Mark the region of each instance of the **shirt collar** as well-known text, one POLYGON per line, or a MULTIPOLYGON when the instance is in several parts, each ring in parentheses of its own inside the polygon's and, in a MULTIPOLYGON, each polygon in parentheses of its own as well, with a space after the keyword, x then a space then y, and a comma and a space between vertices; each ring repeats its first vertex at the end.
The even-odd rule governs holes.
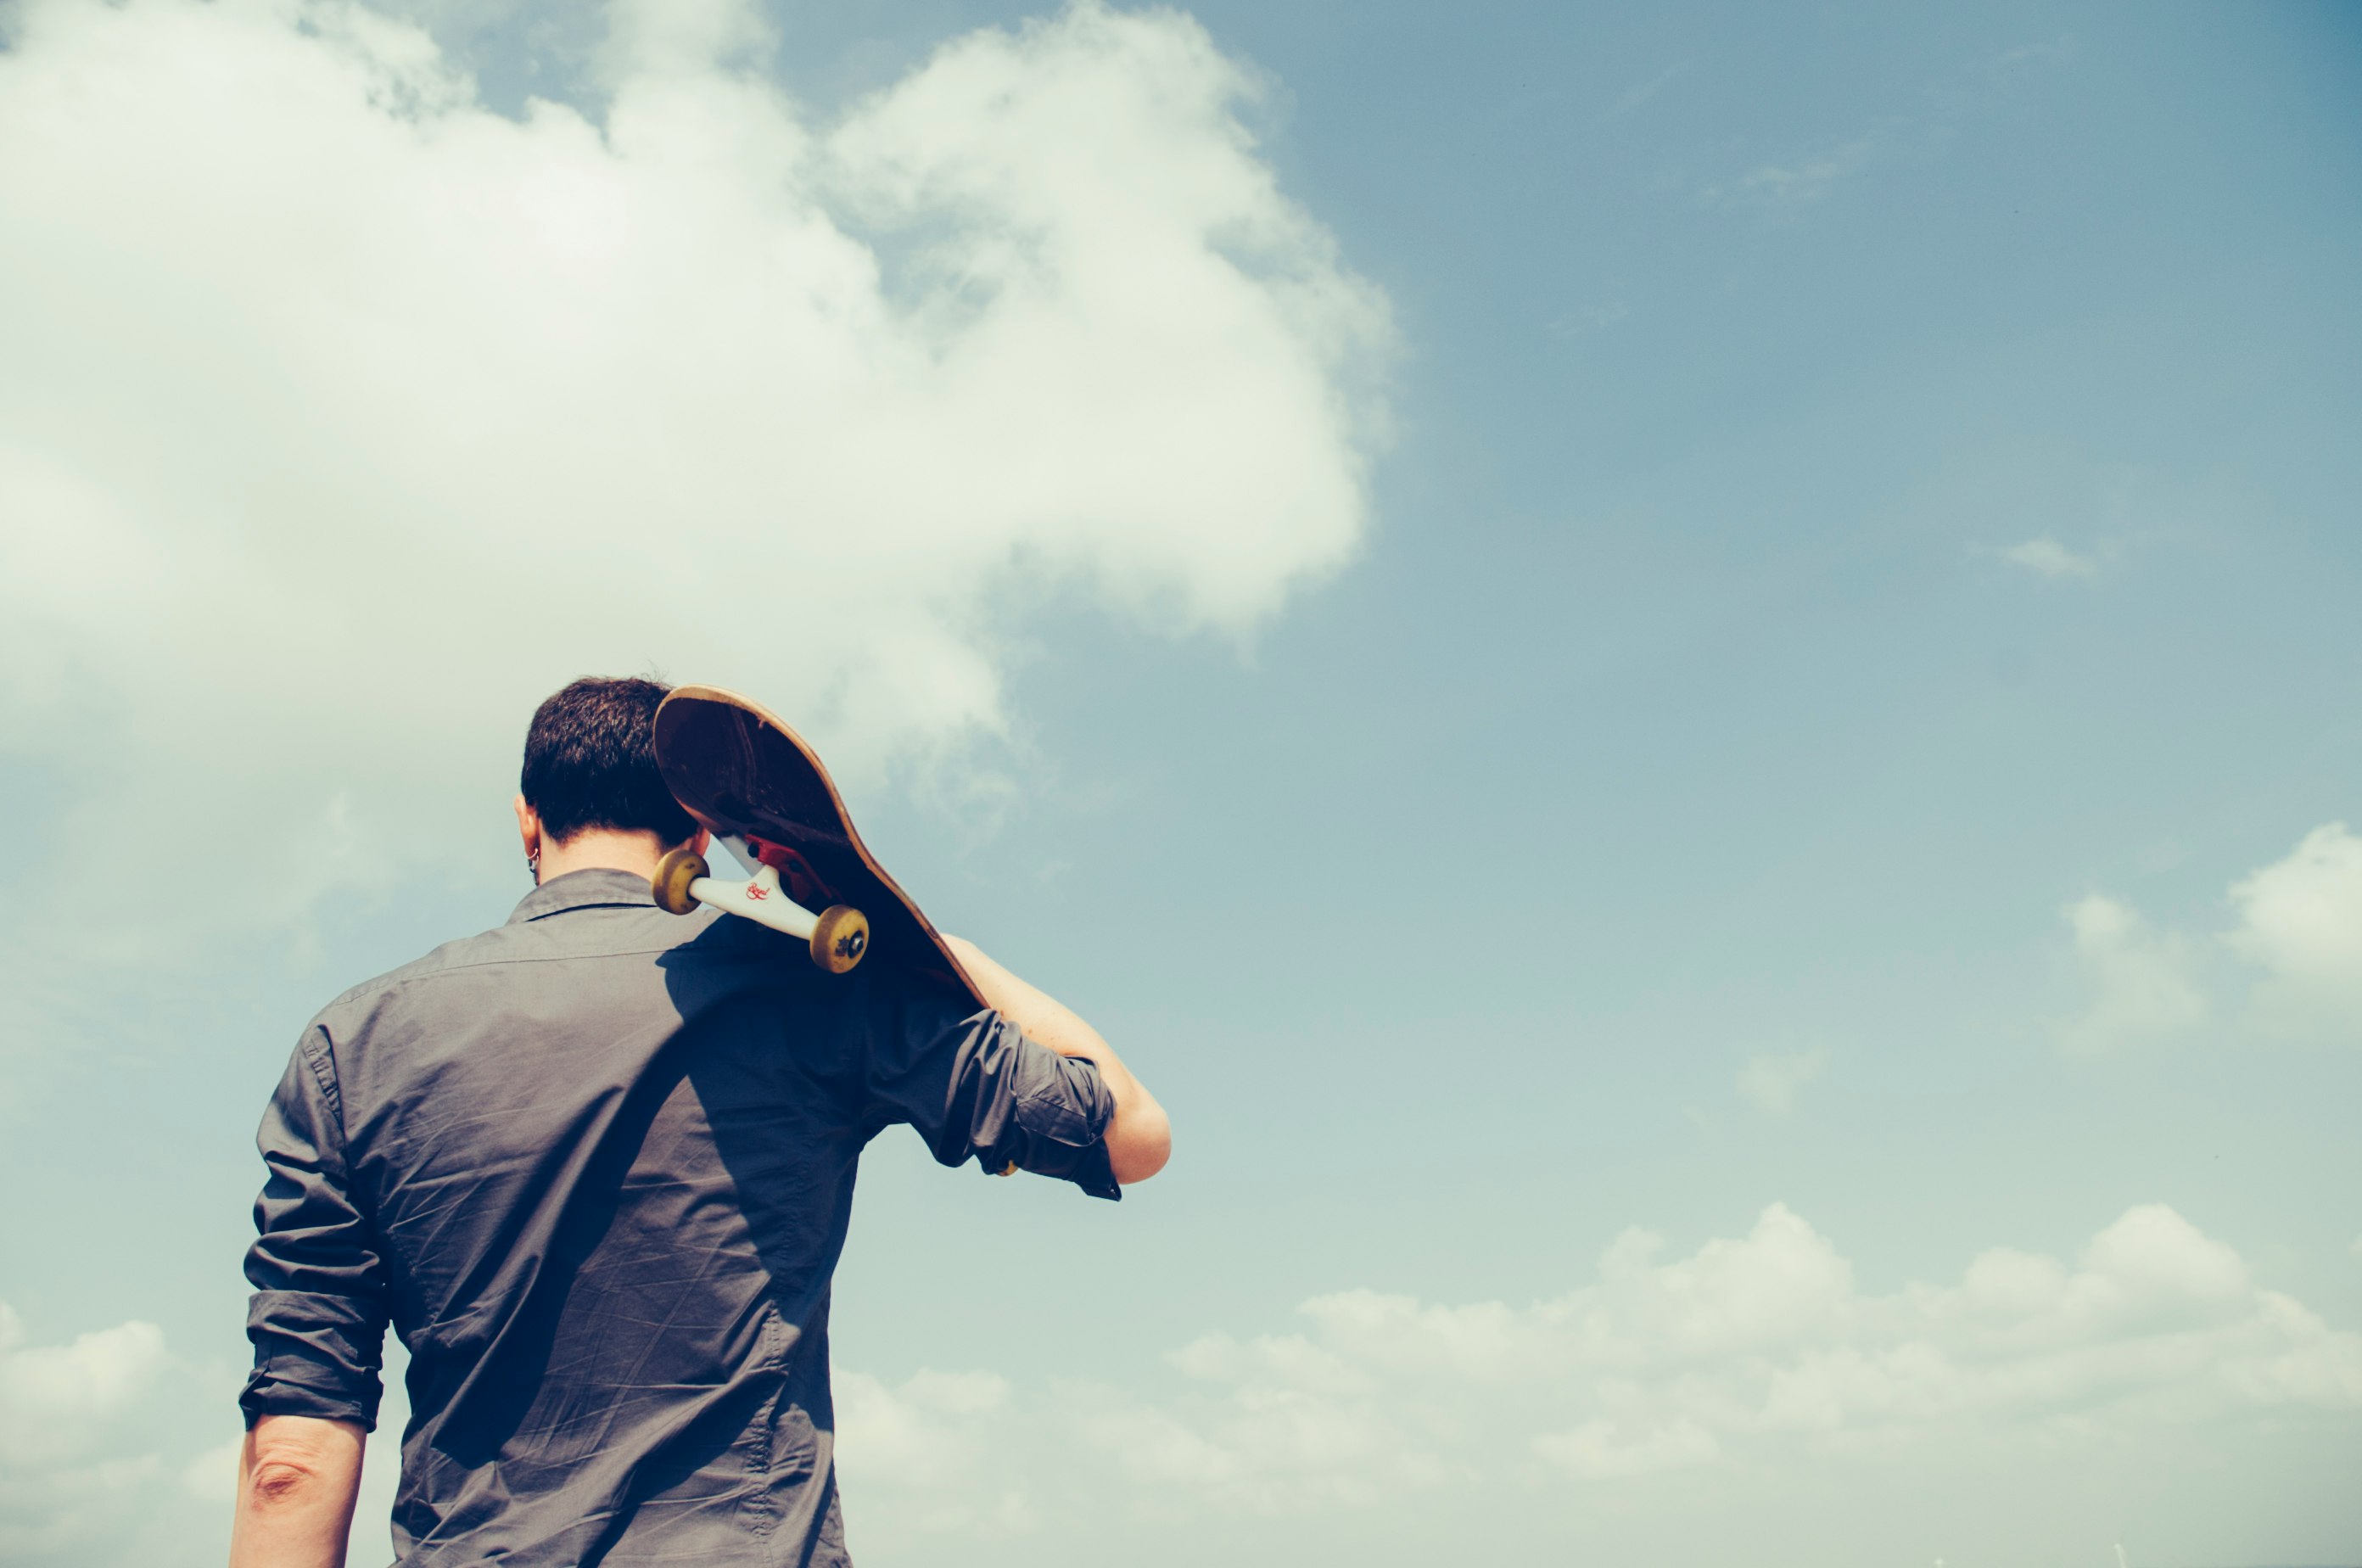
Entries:
POLYGON ((608 868, 590 868, 562 875, 538 886, 517 905, 507 923, 524 923, 575 910, 596 907, 655 907, 648 879, 634 873, 608 868))

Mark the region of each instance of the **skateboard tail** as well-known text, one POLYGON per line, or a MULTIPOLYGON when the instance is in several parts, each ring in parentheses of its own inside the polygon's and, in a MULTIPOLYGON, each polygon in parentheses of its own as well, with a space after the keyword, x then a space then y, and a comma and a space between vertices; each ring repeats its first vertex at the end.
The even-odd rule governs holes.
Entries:
POLYGON ((861 911, 868 924, 859 950, 877 961, 955 988, 980 1009, 985 1005, 978 989, 934 926, 863 845, 838 790, 816 754, 791 727, 756 702, 722 688, 691 685, 677 688, 662 701, 656 718, 656 752, 667 785, 691 816, 724 843, 751 873, 748 887, 767 871, 789 901, 800 905, 843 904, 861 911))

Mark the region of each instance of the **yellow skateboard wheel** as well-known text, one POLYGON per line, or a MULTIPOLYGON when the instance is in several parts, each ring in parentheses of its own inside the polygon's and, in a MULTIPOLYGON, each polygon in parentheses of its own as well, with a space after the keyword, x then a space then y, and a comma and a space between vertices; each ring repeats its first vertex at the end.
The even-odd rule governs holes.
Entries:
POLYGON ((845 905, 833 905, 819 914, 809 943, 813 963, 824 971, 833 974, 844 974, 855 966, 866 954, 869 942, 869 925, 864 913, 845 905))
POLYGON ((670 851, 663 857, 650 880, 652 896, 657 906, 676 915, 687 915, 699 906, 690 890, 694 882, 710 875, 710 868, 704 858, 685 846, 670 851))

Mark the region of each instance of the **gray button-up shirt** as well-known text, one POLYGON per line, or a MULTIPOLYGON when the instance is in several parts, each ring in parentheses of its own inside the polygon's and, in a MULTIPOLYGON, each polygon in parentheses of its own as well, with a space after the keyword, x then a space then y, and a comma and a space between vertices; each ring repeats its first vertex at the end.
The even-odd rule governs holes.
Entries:
POLYGON ((659 912, 641 878, 597 869, 559 877, 528 895, 507 923, 346 993, 305 1029, 259 1135, 268 1172, 247 1267, 256 1364, 240 1400, 249 1419, 284 1413, 375 1423, 382 1334, 389 1321, 413 1354, 393 1540, 404 1568, 501 1562, 525 1568, 586 1568, 590 1563, 835 1564, 846 1562, 834 1485, 826 1329, 831 1275, 844 1241, 859 1151, 887 1125, 911 1123, 940 1162, 1029 1168, 1117 1198, 1102 1143, 1113 1100, 1092 1065, 1055 1055, 991 1012, 881 969, 824 976, 791 940, 743 920, 659 912))

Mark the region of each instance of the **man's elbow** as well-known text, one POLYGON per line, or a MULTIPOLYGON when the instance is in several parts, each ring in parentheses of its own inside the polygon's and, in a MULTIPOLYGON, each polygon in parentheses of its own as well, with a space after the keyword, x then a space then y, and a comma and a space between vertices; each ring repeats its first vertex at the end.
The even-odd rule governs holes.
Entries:
POLYGON ((1164 1167, 1170 1158, 1172 1139, 1169 1120, 1159 1106, 1145 1113, 1120 1118, 1107 1140, 1110 1170, 1119 1185, 1132 1185, 1153 1177, 1164 1167))
POLYGON ((249 1432, 243 1457, 240 1502, 254 1512, 285 1514, 307 1509, 326 1499, 339 1499, 357 1483, 364 1436, 357 1424, 304 1418, 266 1417, 249 1432))
POLYGON ((246 1502, 257 1512, 282 1512, 307 1507, 321 1495, 331 1480, 315 1464, 302 1457, 270 1457, 259 1460, 246 1477, 246 1502))

